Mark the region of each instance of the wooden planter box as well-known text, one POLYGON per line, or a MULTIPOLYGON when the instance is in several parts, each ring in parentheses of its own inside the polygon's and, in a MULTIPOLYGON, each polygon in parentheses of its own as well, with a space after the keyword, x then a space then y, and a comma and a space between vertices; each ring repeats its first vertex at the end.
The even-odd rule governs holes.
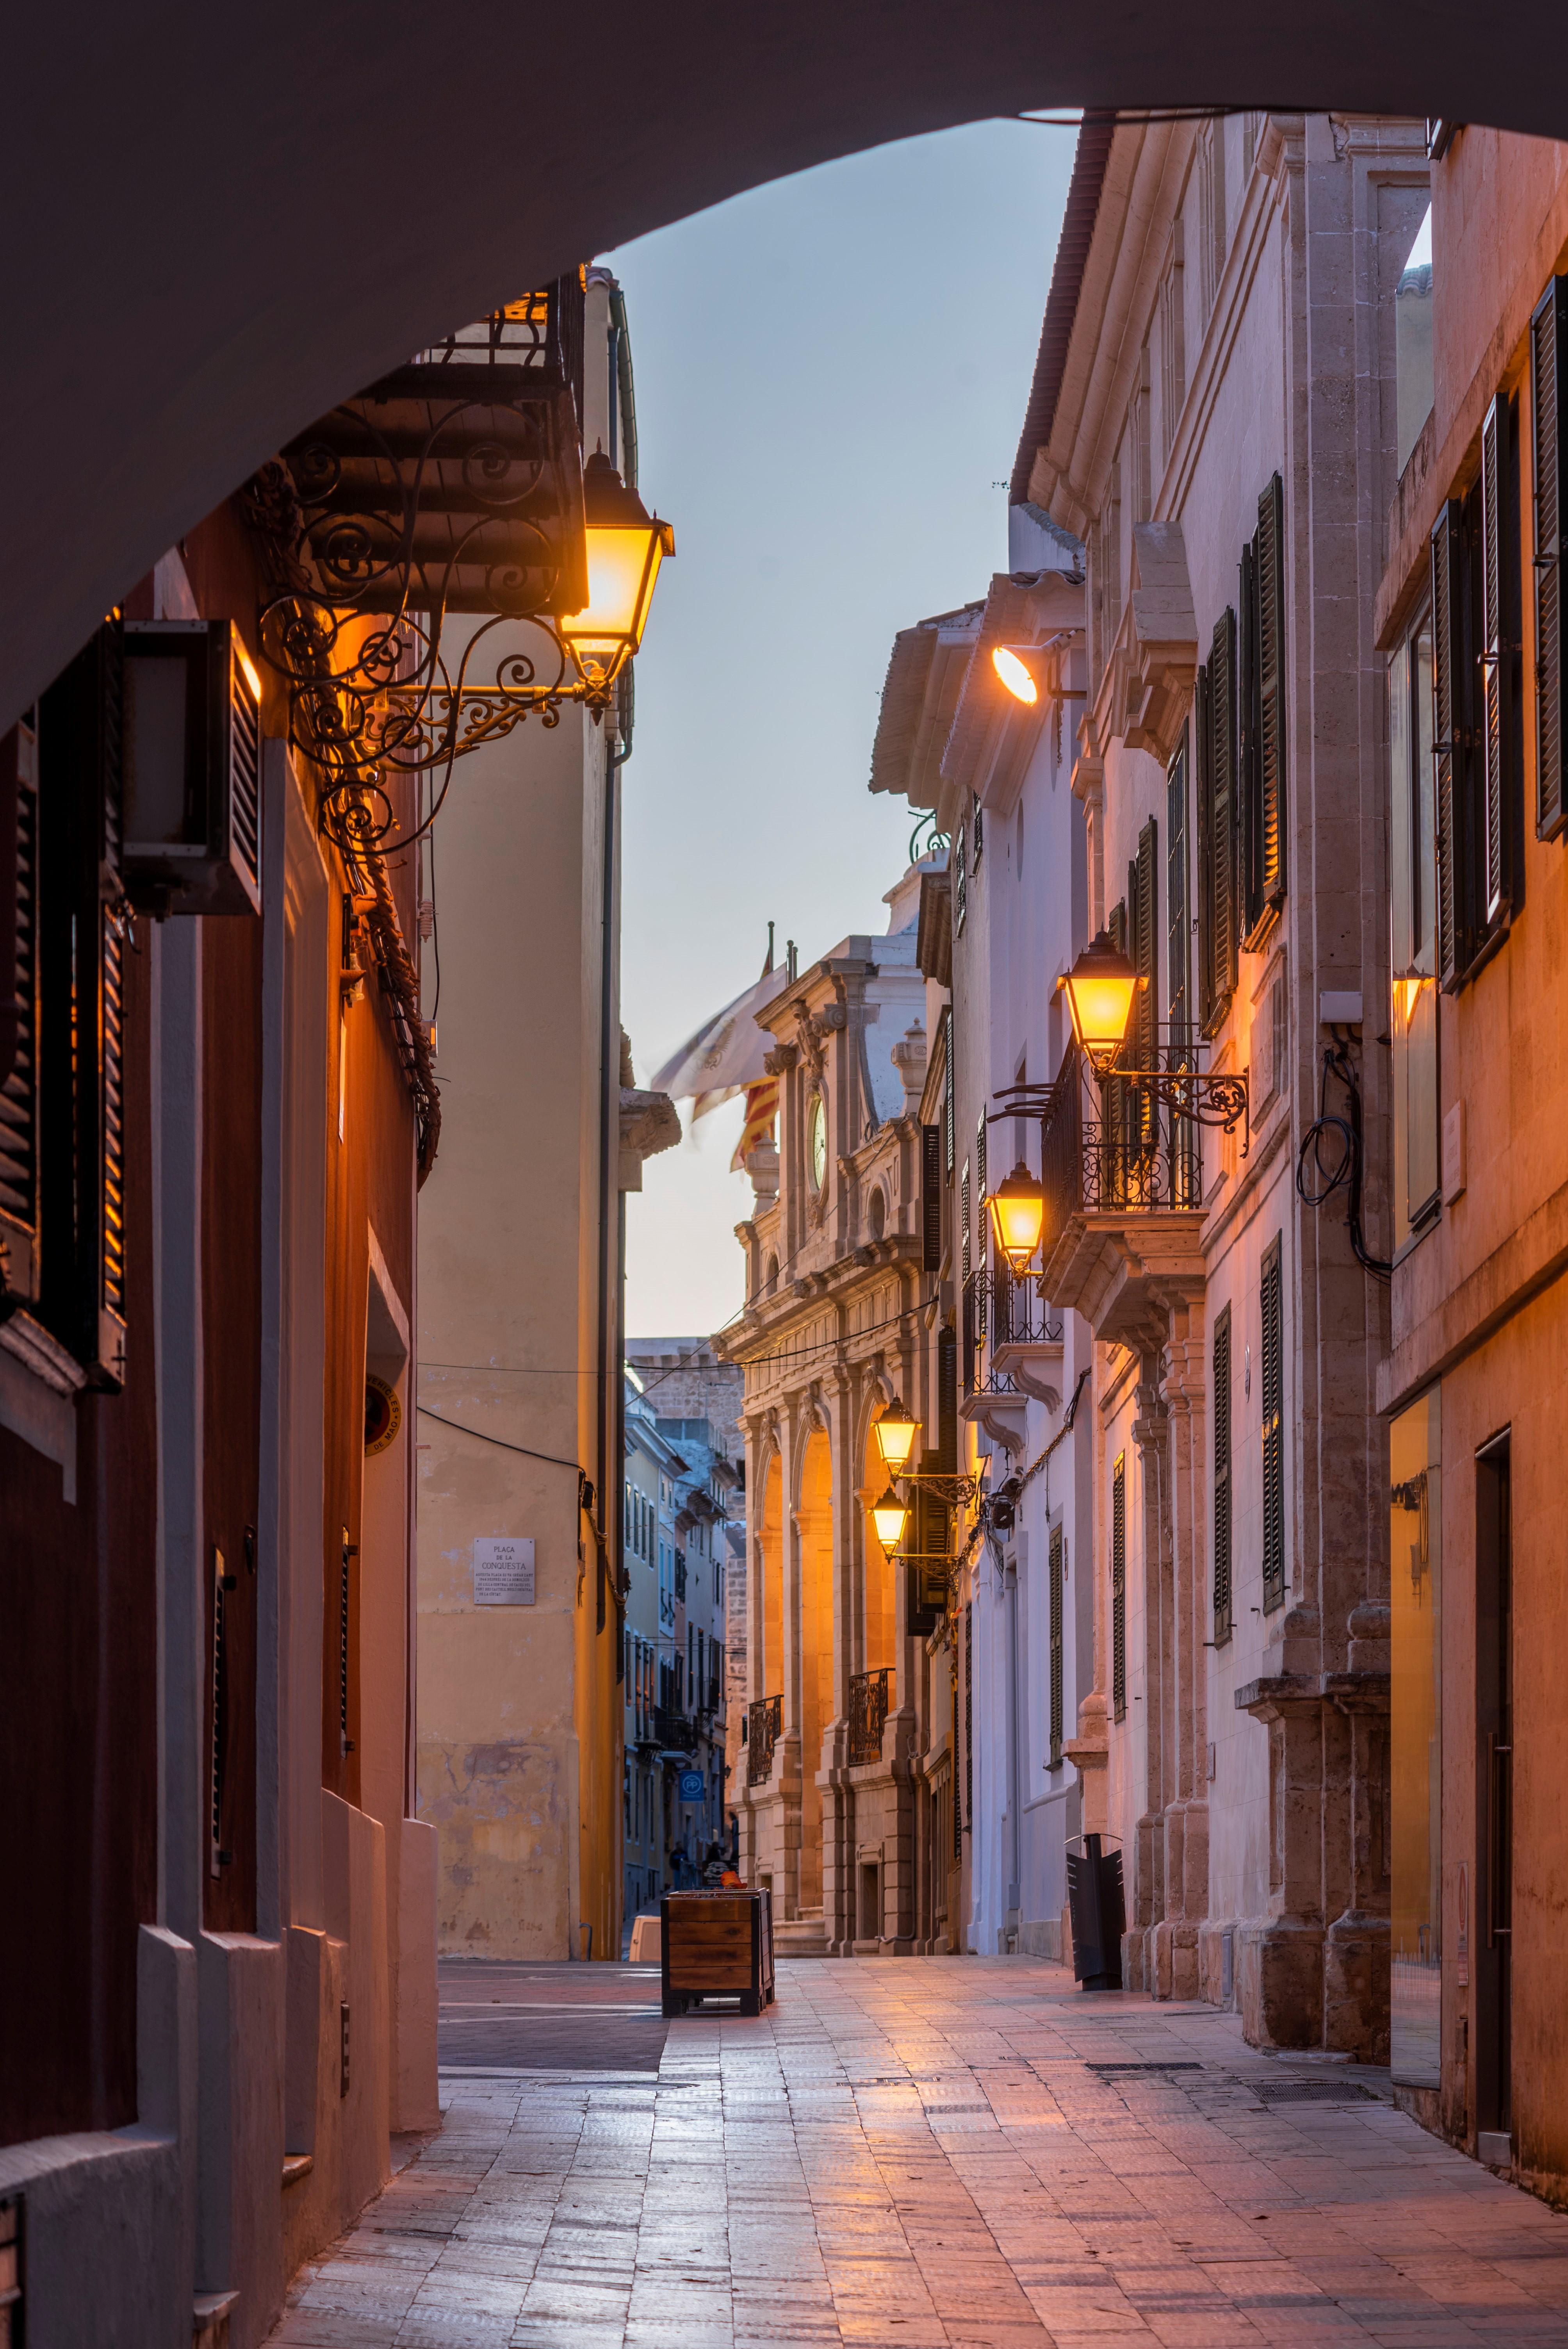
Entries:
POLYGON ((738 1997, 742 2014, 757 2015, 774 2000, 774 1976, 770 1896, 769 1889, 727 1889, 665 1894, 662 1902, 662 2003, 665 2016, 681 2015, 706 1999, 738 1997))

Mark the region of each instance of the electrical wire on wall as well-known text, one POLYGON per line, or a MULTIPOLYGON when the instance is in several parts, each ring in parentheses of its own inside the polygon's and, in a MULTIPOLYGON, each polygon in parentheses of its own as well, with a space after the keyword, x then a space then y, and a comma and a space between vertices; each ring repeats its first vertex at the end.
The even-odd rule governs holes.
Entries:
POLYGON ((1347 1227, 1354 1255, 1365 1270, 1383 1280, 1390 1278, 1393 1265, 1369 1253, 1360 1222, 1365 1155, 1360 1088, 1345 1038, 1337 1034, 1324 1047, 1319 1095, 1319 1114, 1305 1133, 1298 1154, 1295 1174, 1296 1192, 1305 1206, 1320 1209, 1340 1189, 1347 1190, 1347 1227), (1331 1075, 1345 1088, 1344 1115, 1329 1112, 1328 1085, 1331 1075))

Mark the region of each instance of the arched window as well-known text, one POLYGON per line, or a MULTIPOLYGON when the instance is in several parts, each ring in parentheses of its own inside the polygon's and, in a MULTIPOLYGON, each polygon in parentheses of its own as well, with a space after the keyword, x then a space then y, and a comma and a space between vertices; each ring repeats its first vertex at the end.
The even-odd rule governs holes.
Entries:
POLYGON ((872 1188, 868 1203, 868 1223, 871 1238, 876 1240, 882 1237, 885 1223, 886 1206, 885 1194, 879 1185, 872 1188))

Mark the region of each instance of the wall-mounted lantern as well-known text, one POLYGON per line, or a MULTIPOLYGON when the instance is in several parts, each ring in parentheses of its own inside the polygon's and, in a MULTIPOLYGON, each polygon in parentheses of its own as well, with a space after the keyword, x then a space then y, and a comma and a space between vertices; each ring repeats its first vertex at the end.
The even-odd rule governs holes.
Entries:
POLYGON ((996 1244, 1015 1277, 1021 1278, 1040 1244, 1045 1211, 1044 1187, 1020 1161, 987 1201, 996 1244))
POLYGON ((904 1473, 919 1433, 920 1423, 910 1415, 901 1401, 895 1397, 874 1423, 873 1431, 880 1455, 891 1477, 900 1476, 904 1473))
POLYGON ((878 1537, 885 1552, 891 1557, 902 1542, 910 1512, 907 1506, 898 1496, 890 1483, 878 1501, 872 1505, 872 1515, 878 1537))

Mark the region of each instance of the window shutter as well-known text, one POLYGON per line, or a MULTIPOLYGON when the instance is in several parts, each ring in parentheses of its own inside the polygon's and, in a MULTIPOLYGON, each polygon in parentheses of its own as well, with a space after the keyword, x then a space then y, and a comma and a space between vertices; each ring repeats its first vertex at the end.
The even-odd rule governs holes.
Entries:
POLYGON ((938 1447, 940 1454, 940 1473, 955 1475, 957 1468, 957 1337, 950 1323, 939 1331, 937 1351, 938 1415, 938 1447))
POLYGON ((944 1181, 950 1185, 954 1177, 955 1158, 954 1079, 954 1041, 952 1007, 948 1006, 944 1012, 944 1106, 943 1122, 944 1181))
POLYGON ((1284 1523, 1283 1367, 1283 1310, 1281 1240, 1277 1237, 1264 1257, 1260 1287, 1262 1353, 1263 1550, 1264 1611, 1271 1612, 1284 1604, 1285 1593, 1284 1523))
POLYGON ((942 1260, 942 1128, 936 1124, 922 1127, 921 1194, 923 1269, 929 1272, 939 1272, 942 1260))
POLYGON ((1261 764, 1259 750, 1259 635, 1257 540, 1255 536, 1243 547, 1238 584, 1237 740, 1235 786, 1238 864, 1238 943, 1244 947, 1263 911, 1261 883, 1261 764))
POLYGON ((1112 1471, 1111 1540, 1111 1666, 1113 1716, 1119 1723, 1125 1716, 1127 1705, 1126 1677, 1126 1545, 1125 1453, 1118 1454, 1112 1471))
MULTIPOLYGON (((987 1123, 985 1113, 981 1112, 977 1122, 975 1143, 975 1167, 977 1212, 984 1219, 988 1191, 987 1161, 987 1123)), ((982 1221, 978 1253, 983 1262, 985 1253, 984 1226, 982 1221)))
POLYGON ((1134 1000, 1140 1067, 1152 1067, 1159 1026, 1158 968, 1158 835, 1156 821, 1151 818, 1140 832, 1137 860, 1131 875, 1135 883, 1134 967, 1146 984, 1134 1000))
POLYGON ((1236 614, 1228 607, 1214 628, 1207 676, 1209 863, 1205 876, 1209 937, 1207 968, 1210 999, 1204 1029, 1210 1033, 1227 1011, 1237 977, 1237 863, 1236 614))
POLYGON ((1214 979, 1214 849, 1212 818, 1212 757, 1210 678, 1208 664, 1199 667, 1195 681, 1192 726, 1196 833, 1196 883, 1199 938, 1197 958, 1198 1016, 1201 1030, 1208 1030, 1216 997, 1214 979))
POLYGON ((955 936, 961 935, 965 927, 966 914, 966 890, 968 869, 965 827, 961 825, 956 835, 954 852, 954 928, 955 936))
POLYGON ((1507 915, 1510 896, 1510 858, 1508 783, 1511 771, 1511 667, 1505 605, 1511 536, 1509 512, 1509 412, 1506 396, 1501 394, 1494 399, 1482 428, 1482 642, 1480 680, 1485 887, 1482 912, 1487 926, 1507 915))
POLYGON ((44 1317, 99 1386, 119 1386, 123 1375, 126 1302, 124 1078, 124 985, 129 913, 122 887, 122 639, 119 617, 106 624, 42 698, 38 720, 39 1021, 39 1133, 44 1317))
POLYGON ((1233 1624, 1232 1350, 1232 1320, 1229 1306, 1217 1317, 1212 1343, 1214 1448, 1213 1525, 1213 1639, 1217 1647, 1231 1639, 1233 1624))
POLYGON ((38 1298, 40 1278, 38 1082, 37 796, 36 730, 30 719, 21 722, 0 740, 0 1295, 4 1310, 38 1298))
POLYGON ((1564 732, 1563 660, 1563 568, 1568 513, 1568 463, 1563 441, 1568 411, 1563 376, 1568 365, 1568 277, 1555 277, 1532 316, 1531 326, 1531 373, 1532 432, 1534 648, 1537 724, 1537 826, 1542 836, 1554 836, 1568 815, 1568 745, 1564 732))
POLYGON ((1284 525, 1282 476, 1277 471, 1260 499, 1256 550, 1257 652, 1258 885, 1261 914, 1278 907, 1284 895, 1284 807, 1286 750, 1284 525))
POLYGON ((1439 979, 1445 989, 1453 988, 1472 957, 1468 921, 1464 784, 1469 764, 1465 740, 1464 653, 1464 582, 1465 533, 1461 502, 1449 500, 1439 514, 1431 534, 1434 735, 1437 792, 1439 979))
POLYGON ((1059 1525, 1051 1531, 1049 1551, 1049 1702, 1050 1767, 1058 1767, 1063 1760, 1064 1718, 1064 1535, 1059 1525))
POLYGON ((1191 962, 1188 866, 1188 745, 1184 736, 1168 770, 1167 789, 1166 923, 1166 964, 1171 1041, 1177 1045, 1186 1042, 1191 1026, 1190 974, 1191 962))

